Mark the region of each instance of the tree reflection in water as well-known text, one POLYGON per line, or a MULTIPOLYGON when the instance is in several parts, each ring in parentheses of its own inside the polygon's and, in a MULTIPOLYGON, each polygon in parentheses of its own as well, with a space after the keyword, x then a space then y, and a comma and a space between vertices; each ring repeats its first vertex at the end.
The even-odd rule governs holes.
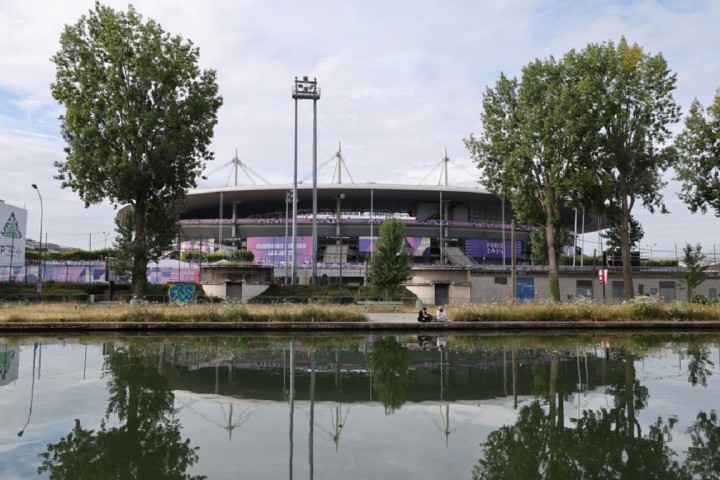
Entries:
MULTIPOLYGON (((688 430, 693 446, 688 449, 685 464, 676 460, 677 453, 667 446, 676 419, 671 416, 666 422, 660 417, 643 433, 636 413, 648 405, 649 391, 636 377, 633 354, 625 352, 624 367, 605 392, 614 397, 614 408, 582 411, 571 429, 563 425, 563 414, 555 405, 562 405, 564 386, 557 384, 557 354, 552 354, 549 368, 534 368, 533 373, 543 378, 535 378, 535 385, 543 390, 537 393, 546 403, 538 399, 521 408, 515 424, 504 426, 490 434, 482 445, 484 455, 473 469, 472 476, 473 480, 510 479, 563 479, 567 478, 598 479, 622 478, 643 479, 720 479, 720 427, 717 414, 714 410, 709 414, 700 411, 695 422, 688 430)), ((698 372, 701 368, 689 369, 689 382, 694 385, 698 382, 698 372)), ((694 352, 699 365, 708 362, 698 352, 694 352)))
POLYGON ((373 386, 385 408, 385 413, 389 415, 400 409, 405 402, 407 388, 410 383, 410 370, 411 356, 407 349, 400 344, 395 337, 382 337, 374 342, 368 355, 367 360, 373 386))
POLYGON ((37 474, 49 473, 51 479, 81 480, 86 479, 151 479, 155 480, 176 479, 200 480, 206 477, 189 475, 184 472, 198 460, 197 447, 191 447, 189 439, 182 440, 179 421, 172 418, 174 394, 169 389, 167 379, 147 363, 145 353, 141 347, 120 347, 105 358, 105 371, 111 375, 108 385, 110 397, 106 413, 97 430, 83 428, 78 418, 70 433, 57 443, 48 445, 46 452, 41 453, 42 462, 37 474), (118 419, 119 426, 109 426, 113 414, 118 419))

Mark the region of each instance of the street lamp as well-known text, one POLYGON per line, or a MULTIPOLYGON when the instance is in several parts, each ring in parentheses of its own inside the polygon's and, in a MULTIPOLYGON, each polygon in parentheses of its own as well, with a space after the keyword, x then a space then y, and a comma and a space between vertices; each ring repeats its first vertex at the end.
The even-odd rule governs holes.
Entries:
POLYGON ((655 243, 651 245, 647 244, 646 245, 649 249, 649 259, 651 263, 653 260, 653 247, 657 246, 657 243, 655 243))
POLYGON ((43 224, 43 202, 41 194, 37 185, 33 183, 31 186, 35 189, 39 197, 41 209, 40 224, 39 250, 38 261, 38 282, 37 286, 38 294, 42 287, 43 276, 42 271, 42 246, 43 224))

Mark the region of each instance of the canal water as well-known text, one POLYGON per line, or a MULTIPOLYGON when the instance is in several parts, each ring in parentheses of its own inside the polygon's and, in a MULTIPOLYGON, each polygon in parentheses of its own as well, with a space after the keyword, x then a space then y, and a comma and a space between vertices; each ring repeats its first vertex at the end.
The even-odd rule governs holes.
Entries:
POLYGON ((262 335, 188 336, 6 336, 0 340, 0 478, 7 480, 37 478, 80 479, 499 479, 720 479, 720 371, 720 336, 713 334, 593 334, 564 335, 344 335, 266 336, 262 335))

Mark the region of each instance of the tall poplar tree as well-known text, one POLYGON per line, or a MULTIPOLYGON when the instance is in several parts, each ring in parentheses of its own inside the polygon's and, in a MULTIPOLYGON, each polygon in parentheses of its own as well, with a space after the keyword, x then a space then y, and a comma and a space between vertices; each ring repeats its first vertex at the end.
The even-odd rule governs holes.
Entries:
POLYGON ((481 173, 481 183, 490 191, 510 201, 519 222, 543 228, 547 244, 550 290, 554 301, 560 301, 558 253, 556 247, 556 236, 559 232, 561 207, 578 199, 585 183, 585 171, 577 166, 582 159, 580 140, 584 134, 568 113, 576 102, 577 91, 573 89, 573 73, 565 67, 564 62, 550 58, 543 60, 535 60, 523 68, 520 80, 501 75, 494 88, 488 88, 483 96, 482 133, 477 138, 472 135, 464 141, 481 173))
POLYGON ((625 298, 634 298, 631 259, 631 233, 632 211, 638 203, 651 212, 667 212, 661 193, 664 186, 663 175, 672 161, 672 150, 666 145, 671 137, 669 126, 679 120, 680 110, 673 97, 677 76, 671 73, 662 54, 650 55, 636 44, 630 45, 623 37, 616 46, 613 42, 588 45, 583 51, 566 56, 566 60, 578 74, 578 102, 570 112, 575 122, 585 124, 584 131, 591 132, 587 145, 589 153, 585 168, 596 173, 596 191, 585 199, 589 207, 604 216, 609 224, 618 234, 622 261, 625 298))
POLYGON ((120 223, 121 243, 132 262, 132 294, 142 296, 147 283, 146 270, 148 261, 171 244, 178 205, 190 188, 196 187, 196 178, 213 155, 208 148, 217 120, 216 113, 222 103, 214 70, 201 70, 198 66, 199 51, 191 42, 167 33, 153 20, 144 21, 131 5, 124 13, 96 3, 94 9, 76 23, 65 27, 60 38, 60 50, 51 58, 56 66, 56 81, 51 87, 53 97, 67 109, 60 118, 62 134, 66 142, 66 159, 55 163, 62 186, 76 191, 87 206, 107 201, 114 206, 131 205, 131 225, 120 223))

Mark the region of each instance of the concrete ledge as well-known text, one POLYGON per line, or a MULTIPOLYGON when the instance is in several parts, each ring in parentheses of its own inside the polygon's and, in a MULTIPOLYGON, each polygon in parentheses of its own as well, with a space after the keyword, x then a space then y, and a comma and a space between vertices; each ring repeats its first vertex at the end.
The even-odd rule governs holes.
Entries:
POLYGON ((569 322, 453 322, 435 323, 359 322, 207 322, 200 323, 182 322, 0 322, 0 333, 18 333, 115 331, 124 332, 151 331, 155 332, 190 331, 204 332, 225 331, 329 331, 412 331, 416 332, 437 331, 554 331, 594 330, 611 331, 675 330, 720 332, 720 321, 654 321, 612 322, 571 321, 569 322))

